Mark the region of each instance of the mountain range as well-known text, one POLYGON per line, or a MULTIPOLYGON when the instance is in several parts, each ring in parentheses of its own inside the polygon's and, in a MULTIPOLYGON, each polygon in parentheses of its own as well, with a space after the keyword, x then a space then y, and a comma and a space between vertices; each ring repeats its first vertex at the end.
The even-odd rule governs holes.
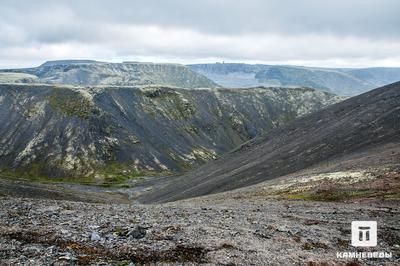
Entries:
POLYGON ((88 60, 58 60, 56 61, 48 61, 37 67, 20 69, 6 69, 0 70, 0 80, 7 78, 7 73, 11 73, 9 79, 15 78, 15 82, 22 82, 57 84, 64 84, 88 86, 106 85, 127 86, 142 86, 152 85, 171 86, 187 88, 196 88, 201 87, 205 88, 220 87, 204 76, 193 71, 189 68, 183 65, 177 64, 159 64, 134 62, 114 63, 110 63, 88 60))
POLYGON ((264 86, 269 87, 308 87, 326 91, 343 96, 354 96, 378 87, 395 82, 400 80, 400 68, 387 68, 383 67, 367 68, 325 68, 294 66, 225 63, 184 65, 176 64, 136 62, 110 63, 91 60, 58 60, 54 61, 48 61, 37 67, 18 69, 0 69, 0 82, 63 84, 86 86, 111 85, 120 86, 140 86, 155 85, 186 88, 212 88, 216 87, 237 88, 247 88, 264 86))
POLYGON ((386 68, 382 67, 370 68, 323 68, 296 66, 264 65, 260 64, 253 65, 249 64, 224 63, 217 63, 213 64, 199 64, 187 65, 193 70, 207 77, 222 86, 231 88, 240 87, 273 86, 305 86, 328 91, 339 95, 348 96, 354 96, 378 87, 395 82, 400 80, 400 68, 386 68))

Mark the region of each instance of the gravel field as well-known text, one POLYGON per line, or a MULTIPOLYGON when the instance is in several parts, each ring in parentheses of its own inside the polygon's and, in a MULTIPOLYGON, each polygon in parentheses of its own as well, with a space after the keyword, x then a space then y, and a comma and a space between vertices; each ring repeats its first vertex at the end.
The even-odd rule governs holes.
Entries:
POLYGON ((212 265, 399 265, 400 239, 400 207, 397 201, 363 201, 347 203, 263 199, 259 197, 252 197, 235 200, 220 194, 212 196, 159 205, 119 204, 102 204, 8 197, 0 197, 0 260, 2 265, 140 265, 144 264, 191 265, 203 264, 212 265), (350 244, 351 220, 376 220, 378 224, 378 246, 374 248, 354 249, 350 244), (367 250, 392 252, 393 257, 389 259, 336 259, 336 252, 367 250))

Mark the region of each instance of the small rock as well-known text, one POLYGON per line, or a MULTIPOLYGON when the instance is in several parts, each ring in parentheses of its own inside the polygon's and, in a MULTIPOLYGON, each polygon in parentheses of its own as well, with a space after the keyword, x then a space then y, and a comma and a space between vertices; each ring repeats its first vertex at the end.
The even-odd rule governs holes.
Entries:
POLYGON ((62 208, 58 206, 46 206, 48 207, 38 209, 37 211, 42 212, 57 212, 62 208))
POLYGON ((289 230, 286 226, 282 225, 283 226, 278 226, 276 230, 280 232, 288 232, 289 230))
POLYGON ((137 225, 133 227, 133 229, 128 232, 127 236, 129 236, 133 238, 138 239, 145 237, 146 233, 146 229, 144 227, 137 225))
POLYGON ((89 228, 92 229, 97 229, 101 226, 95 225, 89 225, 89 228))
POLYGON ((75 261, 78 259, 76 258, 71 254, 69 253, 60 253, 63 255, 58 258, 59 260, 70 261, 75 261))
POLYGON ((92 232, 91 237, 91 241, 100 241, 101 239, 100 235, 97 233, 96 232, 92 232))
POLYGON ((24 247, 23 250, 23 251, 32 252, 37 252, 37 253, 41 251, 41 249, 39 247, 35 246, 26 246, 28 247, 24 247))

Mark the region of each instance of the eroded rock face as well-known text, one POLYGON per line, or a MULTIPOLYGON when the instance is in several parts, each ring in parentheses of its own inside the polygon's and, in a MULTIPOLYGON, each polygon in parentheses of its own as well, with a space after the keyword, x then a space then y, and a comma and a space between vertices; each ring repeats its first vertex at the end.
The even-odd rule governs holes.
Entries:
POLYGON ((5 173, 41 177, 91 177, 101 179, 107 178, 112 181, 121 177, 133 177, 155 172, 177 172, 215 158, 219 155, 233 149, 240 144, 270 129, 283 124, 299 116, 313 111, 342 99, 332 94, 305 88, 294 89, 258 88, 237 90, 223 89, 177 89, 165 87, 80 87, 45 85, 8 85, 2 84, 0 89, 0 165, 5 173))

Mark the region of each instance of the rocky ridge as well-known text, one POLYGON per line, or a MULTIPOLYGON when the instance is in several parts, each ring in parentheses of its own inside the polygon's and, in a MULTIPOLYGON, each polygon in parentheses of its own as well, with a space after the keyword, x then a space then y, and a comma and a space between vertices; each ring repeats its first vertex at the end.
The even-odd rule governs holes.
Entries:
POLYGON ((193 71, 189 68, 183 65, 177 64, 162 64, 133 62, 115 63, 109 63, 86 60, 62 60, 58 61, 50 61, 45 63, 38 67, 21 69, 6 69, 0 70, 0 74, 5 73, 10 73, 29 74, 36 78, 29 82, 34 83, 61 84, 80 85, 84 86, 107 85, 130 86, 150 85, 171 86, 187 88, 197 88, 202 87, 207 88, 220 87, 218 85, 204 76, 193 71))
POLYGON ((343 99, 332 94, 305 88, 283 90, 279 88, 261 88, 237 90, 225 89, 198 89, 192 90, 154 86, 150 87, 125 87, 121 86, 83 87, 57 85, 1 84, 0 89, 0 130, 1 136, 0 159, 3 176, 51 177, 88 177, 100 180, 105 178, 111 182, 150 174, 178 172, 212 159, 246 141, 264 132, 283 124, 297 117, 319 109, 343 99))

